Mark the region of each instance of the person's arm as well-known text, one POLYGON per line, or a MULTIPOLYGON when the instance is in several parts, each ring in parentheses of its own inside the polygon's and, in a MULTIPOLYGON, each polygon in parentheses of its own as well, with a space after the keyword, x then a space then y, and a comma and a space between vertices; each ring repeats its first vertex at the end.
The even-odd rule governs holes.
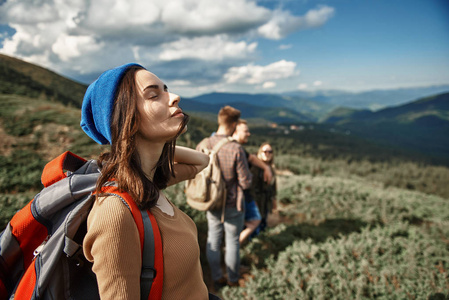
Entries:
POLYGON ((277 183, 276 178, 274 178, 272 186, 273 191, 272 202, 272 208, 273 212, 277 211, 277 183))
POLYGON ((240 187, 244 190, 249 188, 251 185, 252 178, 252 174, 248 166, 248 162, 246 158, 246 156, 242 147, 240 147, 239 152, 237 156, 236 168, 238 183, 240 187))
POLYGON ((83 248, 84 254, 88 261, 93 263, 92 269, 96 276, 99 294, 101 299, 117 299, 121 300, 132 299, 140 299, 140 277, 142 266, 140 242, 138 229, 130 211, 118 197, 110 196, 97 198, 87 220, 87 233, 83 241, 83 248))
POLYGON ((168 184, 169 186, 185 180, 191 179, 208 165, 209 161, 209 156, 199 151, 189 148, 181 146, 176 146, 175 150, 174 161, 175 161, 174 168, 175 177, 171 177, 168 184))
POLYGON ((269 166, 254 155, 252 154, 250 154, 248 158, 249 163, 258 167, 264 170, 264 182, 269 183, 271 182, 273 175, 270 167, 269 166))

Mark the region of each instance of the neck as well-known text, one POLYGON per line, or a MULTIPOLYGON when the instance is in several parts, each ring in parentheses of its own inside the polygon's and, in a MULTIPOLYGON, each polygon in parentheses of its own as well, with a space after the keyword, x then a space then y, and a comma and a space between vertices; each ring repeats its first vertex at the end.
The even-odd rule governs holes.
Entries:
POLYGON ((230 136, 233 134, 233 130, 234 129, 223 126, 219 126, 216 132, 217 135, 223 135, 230 136))
POLYGON ((155 167, 162 153, 163 148, 166 143, 160 143, 152 142, 145 140, 141 139, 137 137, 137 141, 136 146, 140 161, 142 170, 144 172, 148 179, 153 180, 154 173, 155 171, 155 167))

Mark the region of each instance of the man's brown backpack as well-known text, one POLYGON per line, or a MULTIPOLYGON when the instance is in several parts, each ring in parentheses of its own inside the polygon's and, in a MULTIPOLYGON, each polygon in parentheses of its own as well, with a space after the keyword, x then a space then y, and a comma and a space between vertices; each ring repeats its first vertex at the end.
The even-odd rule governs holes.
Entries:
POLYGON ((221 147, 232 140, 230 137, 221 139, 211 150, 210 138, 205 139, 197 145, 197 150, 201 151, 209 156, 210 160, 208 166, 199 173, 193 179, 186 181, 185 192, 188 204, 193 208, 202 211, 223 209, 226 201, 226 185, 221 172, 218 159, 217 154, 221 147))

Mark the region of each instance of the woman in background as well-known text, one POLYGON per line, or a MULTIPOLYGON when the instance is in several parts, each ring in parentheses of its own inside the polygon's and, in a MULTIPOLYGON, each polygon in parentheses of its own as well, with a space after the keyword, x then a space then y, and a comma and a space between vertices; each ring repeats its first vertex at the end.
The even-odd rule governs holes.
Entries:
POLYGON ((271 182, 264 182, 264 170, 254 166, 252 168, 253 177, 252 186, 252 192, 258 206, 262 219, 260 224, 257 230, 257 233, 264 230, 267 225, 267 220, 268 214, 273 212, 277 208, 276 195, 276 179, 274 171, 274 156, 273 149, 269 143, 263 143, 259 148, 257 155, 259 159, 269 166, 273 175, 271 182))

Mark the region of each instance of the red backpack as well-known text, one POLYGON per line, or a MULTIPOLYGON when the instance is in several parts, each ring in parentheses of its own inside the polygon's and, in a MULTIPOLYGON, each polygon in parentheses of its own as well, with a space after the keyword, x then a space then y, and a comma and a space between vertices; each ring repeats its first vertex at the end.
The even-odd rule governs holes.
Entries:
MULTIPOLYGON (((95 275, 91 269, 92 264, 86 260, 83 253, 82 242, 87 230, 86 221, 95 199, 94 193, 97 180, 100 174, 98 166, 95 160, 88 161, 67 151, 46 165, 42 175, 43 190, 21 210, 16 213, 0 236, 0 299, 100 299, 95 275)), ((163 271, 162 243, 159 229, 155 218, 150 211, 141 211, 127 192, 121 192, 111 181, 111 185, 104 187, 102 193, 118 196, 130 210, 138 228, 142 252, 141 293, 141 299, 160 299, 162 294, 163 271)))

